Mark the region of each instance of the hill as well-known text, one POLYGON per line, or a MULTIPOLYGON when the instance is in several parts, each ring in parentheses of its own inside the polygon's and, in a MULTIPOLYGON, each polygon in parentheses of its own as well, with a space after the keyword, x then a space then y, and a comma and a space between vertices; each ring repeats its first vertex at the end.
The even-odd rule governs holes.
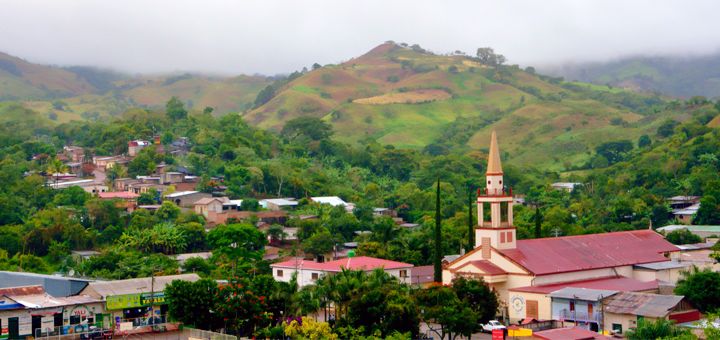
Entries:
POLYGON ((2 53, 0 53, 0 98, 13 99, 18 99, 30 96, 41 98, 50 97, 48 98, 65 97, 89 93, 95 90, 89 83, 71 72, 59 68, 29 63, 19 58, 2 53))
POLYGON ((640 92, 645 91, 661 91, 672 95, 688 97, 700 95, 710 98, 720 96, 720 54, 706 56, 686 57, 660 56, 652 57, 634 57, 603 63, 592 63, 568 64, 557 67, 548 67, 542 71, 550 74, 584 82, 602 85, 609 83, 613 86, 640 92))
POLYGON ((274 131, 280 131, 285 121, 305 115, 321 118, 331 124, 336 132, 332 139, 357 145, 371 137, 383 144, 419 149, 431 153, 465 153, 488 148, 490 130, 497 129, 507 160, 518 165, 533 164, 546 169, 561 170, 566 160, 572 166, 582 166, 589 161, 588 151, 605 142, 622 138, 636 140, 642 134, 653 133, 664 118, 677 116, 677 112, 664 112, 667 99, 652 94, 644 95, 622 89, 570 82, 505 65, 484 67, 475 57, 433 55, 391 44, 382 44, 360 57, 338 65, 330 65, 307 73, 276 89, 275 97, 243 117, 250 123, 274 131))

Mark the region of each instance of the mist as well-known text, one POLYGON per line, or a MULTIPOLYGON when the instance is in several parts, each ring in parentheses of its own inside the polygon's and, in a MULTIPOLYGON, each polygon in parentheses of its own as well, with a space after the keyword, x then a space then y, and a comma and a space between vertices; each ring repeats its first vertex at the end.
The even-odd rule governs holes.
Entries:
POLYGON ((688 3, 668 1, 498 1, 491 2, 463 1, 145 1, 100 2, 96 1, 3 1, 0 5, 4 14, 0 24, 0 51, 40 64, 83 65, 110 68, 129 73, 203 72, 227 75, 288 73, 318 63, 322 65, 344 61, 361 55, 387 40, 417 44, 438 54, 459 50, 474 55, 478 47, 490 46, 508 58, 508 64, 538 66, 571 62, 598 62, 634 55, 703 55, 716 52, 720 46, 719 2, 699 1, 688 3))

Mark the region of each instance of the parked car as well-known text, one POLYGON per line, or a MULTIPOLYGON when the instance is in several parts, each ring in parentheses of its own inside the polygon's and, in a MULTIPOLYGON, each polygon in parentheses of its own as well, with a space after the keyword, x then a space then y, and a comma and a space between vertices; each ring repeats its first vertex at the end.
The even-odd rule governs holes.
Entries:
POLYGON ((504 330, 506 327, 496 320, 491 320, 486 324, 482 325, 483 331, 487 332, 491 332, 494 330, 504 330))

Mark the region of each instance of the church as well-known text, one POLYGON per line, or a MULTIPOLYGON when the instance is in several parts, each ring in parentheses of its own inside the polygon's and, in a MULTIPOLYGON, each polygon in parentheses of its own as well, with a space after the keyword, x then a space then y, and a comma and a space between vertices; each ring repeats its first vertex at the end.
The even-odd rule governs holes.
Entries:
POLYGON ((500 303, 499 319, 507 324, 514 324, 525 318, 551 319, 551 299, 548 294, 568 287, 601 290, 653 293, 657 293, 663 284, 676 282, 680 271, 687 266, 672 260, 680 255, 680 249, 652 230, 642 230, 524 240, 517 240, 516 229, 513 222, 513 190, 503 185, 503 173, 496 133, 492 131, 485 190, 478 190, 478 223, 475 229, 475 248, 443 267, 443 284, 450 284, 455 277, 462 276, 481 278, 497 290, 500 303), (490 221, 484 221, 485 208, 489 208, 490 221))

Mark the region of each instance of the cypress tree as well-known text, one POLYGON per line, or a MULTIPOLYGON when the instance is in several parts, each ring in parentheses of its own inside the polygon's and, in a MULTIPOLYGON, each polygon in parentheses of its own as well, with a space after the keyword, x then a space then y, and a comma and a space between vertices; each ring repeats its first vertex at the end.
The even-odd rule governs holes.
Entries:
POLYGON ((541 238, 541 217, 539 209, 539 204, 537 207, 536 205, 535 224, 535 238, 537 239, 541 238))
POLYGON ((472 198, 472 190, 470 190, 469 194, 468 227, 468 245, 466 249, 466 252, 470 252, 473 248, 474 250, 475 242, 475 236, 473 219, 472 198))
POLYGON ((440 201, 440 180, 438 177, 436 198, 435 229, 435 242, 434 265, 434 282, 442 283, 442 277, 441 254, 441 224, 440 201))

